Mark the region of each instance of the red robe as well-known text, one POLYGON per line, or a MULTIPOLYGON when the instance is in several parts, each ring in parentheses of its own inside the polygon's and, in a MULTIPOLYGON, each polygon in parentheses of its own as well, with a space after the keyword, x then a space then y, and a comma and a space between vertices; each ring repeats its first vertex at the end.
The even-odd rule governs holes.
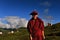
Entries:
POLYGON ((33 18, 31 19, 30 20, 28 23, 27 27, 28 31, 31 35, 32 36, 32 40, 43 40, 42 33, 43 30, 44 32, 44 25, 42 20, 38 18, 34 20, 33 18))

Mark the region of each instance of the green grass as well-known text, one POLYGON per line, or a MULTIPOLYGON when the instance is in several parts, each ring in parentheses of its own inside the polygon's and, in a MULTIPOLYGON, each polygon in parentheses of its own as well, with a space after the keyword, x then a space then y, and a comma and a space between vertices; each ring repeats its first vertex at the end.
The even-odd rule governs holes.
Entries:
MULTIPOLYGON (((2 35, 0 35, 0 40, 29 40, 29 32, 28 34, 27 29, 20 29, 19 32, 15 32, 14 34, 9 34, 5 33, 2 35)), ((60 36, 48 36, 46 35, 50 33, 49 32, 49 31, 46 32, 45 30, 46 40, 59 40, 60 38, 60 36), (48 32, 48 33, 47 33, 47 32, 48 32)))
POLYGON ((5 34, 0 35, 0 40, 29 40, 29 34, 26 29, 22 29, 18 32, 16 32, 13 34, 3 33, 5 34))

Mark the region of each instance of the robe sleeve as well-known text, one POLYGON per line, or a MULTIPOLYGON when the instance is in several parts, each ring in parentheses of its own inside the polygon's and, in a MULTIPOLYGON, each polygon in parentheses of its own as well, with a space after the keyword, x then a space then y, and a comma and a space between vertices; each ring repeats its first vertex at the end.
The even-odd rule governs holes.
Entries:
POLYGON ((44 31, 44 24, 42 20, 41 25, 41 30, 44 31))
POLYGON ((32 33, 31 26, 30 22, 28 22, 27 27, 28 32, 31 34, 32 33))

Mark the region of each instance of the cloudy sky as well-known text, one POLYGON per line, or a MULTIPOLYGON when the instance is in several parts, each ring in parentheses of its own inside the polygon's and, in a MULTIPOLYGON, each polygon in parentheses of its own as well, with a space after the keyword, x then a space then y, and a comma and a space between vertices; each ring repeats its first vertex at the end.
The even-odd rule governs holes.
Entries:
POLYGON ((26 18, 21 18, 17 16, 7 16, 5 17, 0 19, 0 28, 13 28, 26 27, 27 26, 28 20, 24 19, 26 18))
POLYGON ((42 20, 46 22, 50 22, 50 20, 52 24, 54 24, 60 22, 60 0, 0 0, 0 24, 2 24, 10 26, 13 25, 11 26, 15 26, 15 23, 17 25, 21 24, 19 25, 24 26, 30 18, 30 15, 29 15, 33 10, 37 10, 39 14, 39 16, 42 20), (23 21, 20 21, 21 20, 23 21), (49 21, 46 21, 47 20, 49 21), (19 22, 20 22, 20 23, 19 24, 19 22), (24 23, 23 24, 23 22, 24 22, 24 23))

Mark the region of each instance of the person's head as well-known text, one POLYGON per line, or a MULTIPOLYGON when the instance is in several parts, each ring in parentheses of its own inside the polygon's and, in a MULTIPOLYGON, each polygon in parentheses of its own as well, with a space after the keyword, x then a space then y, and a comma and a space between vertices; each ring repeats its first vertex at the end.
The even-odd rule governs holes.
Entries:
POLYGON ((38 13, 35 11, 34 11, 29 15, 33 16, 31 17, 35 19, 38 17, 38 13))
POLYGON ((32 15, 32 18, 36 19, 38 16, 39 15, 32 15))

